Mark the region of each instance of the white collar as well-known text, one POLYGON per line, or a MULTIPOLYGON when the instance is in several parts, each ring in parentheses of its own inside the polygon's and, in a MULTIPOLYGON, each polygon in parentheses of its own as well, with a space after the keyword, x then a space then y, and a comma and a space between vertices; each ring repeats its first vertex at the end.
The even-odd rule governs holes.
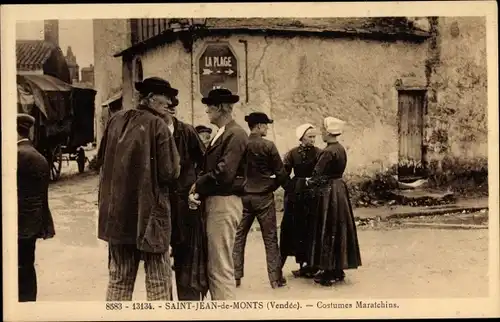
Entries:
POLYGON ((17 144, 18 144, 22 142, 25 142, 30 140, 28 138, 24 138, 19 140, 18 139, 17 144))
POLYGON ((211 146, 215 143, 218 138, 223 134, 225 130, 225 126, 223 126, 220 128, 219 129, 214 137, 211 142, 210 145, 211 146))
POLYGON ((172 123, 168 125, 168 127, 171 133, 173 134, 174 132, 174 128, 175 130, 174 125, 173 123, 172 123))

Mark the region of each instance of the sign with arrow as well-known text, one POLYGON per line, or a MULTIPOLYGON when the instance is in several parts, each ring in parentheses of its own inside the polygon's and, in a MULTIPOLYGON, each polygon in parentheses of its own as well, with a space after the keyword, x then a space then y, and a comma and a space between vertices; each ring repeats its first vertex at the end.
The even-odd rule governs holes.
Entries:
POLYGON ((199 86, 200 92, 203 96, 207 96, 209 91, 215 88, 227 88, 234 94, 238 94, 238 82, 239 74, 237 57, 227 42, 212 42, 207 44, 200 57, 198 63, 199 86))

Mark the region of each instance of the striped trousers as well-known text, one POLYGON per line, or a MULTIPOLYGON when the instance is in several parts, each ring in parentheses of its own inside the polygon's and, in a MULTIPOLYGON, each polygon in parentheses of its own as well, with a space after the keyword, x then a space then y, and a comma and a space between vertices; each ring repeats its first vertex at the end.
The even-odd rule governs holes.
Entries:
POLYGON ((164 253, 153 253, 143 252, 137 249, 135 245, 117 245, 108 243, 108 258, 109 280, 106 297, 106 301, 131 301, 140 261, 144 260, 146 290, 148 301, 168 301, 172 300, 172 283, 171 279, 172 275, 169 255, 168 252, 164 253))

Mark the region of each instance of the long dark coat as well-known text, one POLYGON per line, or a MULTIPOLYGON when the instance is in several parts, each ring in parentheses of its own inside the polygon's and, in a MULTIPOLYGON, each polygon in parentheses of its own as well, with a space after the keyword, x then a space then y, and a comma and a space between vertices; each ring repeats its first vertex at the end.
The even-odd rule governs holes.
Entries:
POLYGON ((242 127, 233 120, 225 126, 223 134, 215 141, 213 145, 209 145, 206 150, 200 175, 196 182, 196 191, 201 197, 216 196, 243 195, 245 186, 247 181, 247 156, 248 134, 244 131, 242 127))
POLYGON ((284 214, 280 229, 280 249, 282 257, 289 256, 295 256, 297 264, 308 262, 308 219, 311 211, 311 207, 313 200, 313 190, 305 185, 306 178, 311 177, 321 149, 313 146, 307 147, 301 145, 289 151, 285 156, 283 161, 285 169, 289 175, 294 171, 294 176, 288 183, 285 188, 284 209, 284 214))
POLYGON ((189 209, 188 202, 189 189, 196 180, 199 168, 203 162, 205 147, 193 126, 182 122, 174 118, 173 122, 174 128, 173 136, 180 156, 181 171, 178 179, 171 191, 170 198, 172 213, 172 239, 171 243, 173 252, 175 270, 177 277, 177 282, 190 287, 200 292, 204 296, 208 290, 206 235, 204 219, 200 209, 195 210, 189 209))
POLYGON ((362 265, 356 226, 347 187, 342 178, 347 162, 347 157, 345 149, 339 142, 328 144, 321 154, 315 167, 309 185, 315 189, 316 210, 311 218, 312 229, 310 233, 313 238, 310 244, 310 256, 309 263, 323 270, 334 270, 353 269, 362 265))
POLYGON ((37 151, 29 140, 24 140, 18 143, 17 164, 17 185, 18 207, 18 239, 37 238, 52 238, 55 234, 55 229, 51 212, 49 208, 48 197, 48 190, 50 178, 50 169, 46 158, 37 151))
POLYGON ((116 112, 109 121, 104 133, 98 153, 98 163, 101 167, 101 172, 99 190, 99 211, 98 238, 116 244, 135 244, 140 251, 156 253, 163 253, 168 251, 171 238, 171 212, 168 187, 178 178, 180 170, 179 155, 173 138, 166 123, 151 111, 142 108, 116 112))

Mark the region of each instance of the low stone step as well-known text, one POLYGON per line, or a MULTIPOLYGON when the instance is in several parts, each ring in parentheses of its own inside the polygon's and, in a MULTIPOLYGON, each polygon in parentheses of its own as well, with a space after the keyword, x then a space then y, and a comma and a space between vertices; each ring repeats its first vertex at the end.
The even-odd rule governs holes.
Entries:
POLYGON ((405 205, 412 205, 416 206, 421 205, 426 205, 449 204, 454 202, 457 200, 456 195, 452 192, 446 192, 427 189, 399 189, 395 190, 391 190, 388 195, 394 200, 396 204, 405 205))

